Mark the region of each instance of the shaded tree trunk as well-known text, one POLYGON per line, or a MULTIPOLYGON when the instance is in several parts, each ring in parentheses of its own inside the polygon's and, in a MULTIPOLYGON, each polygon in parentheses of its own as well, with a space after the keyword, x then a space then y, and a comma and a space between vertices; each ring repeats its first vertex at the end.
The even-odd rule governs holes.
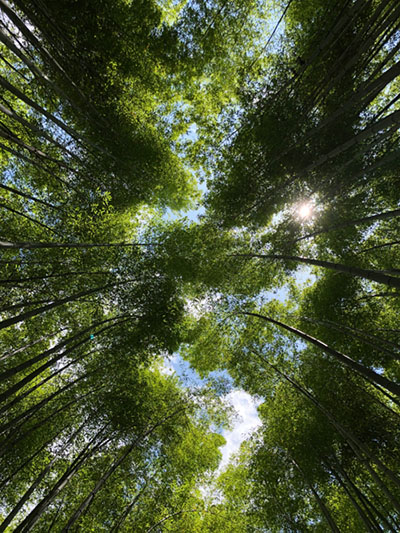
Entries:
POLYGON ((334 357, 343 364, 355 371, 362 376, 371 380, 397 395, 400 396, 400 385, 391 381, 372 370, 355 361, 346 355, 333 349, 321 341, 297 329, 271 318, 257 313, 247 312, 243 312, 238 313, 244 315, 256 317, 276 325, 298 336, 304 340, 316 346, 334 357))
POLYGON ((64 533, 70 530, 73 525, 77 522, 84 511, 88 509, 96 495, 102 488, 108 479, 139 443, 150 435, 160 426, 165 422, 184 411, 186 409, 179 409, 156 423, 148 430, 130 445, 126 449, 114 463, 109 468, 99 480, 96 484, 94 488, 81 504, 72 516, 66 526, 60 532, 64 533))
POLYGON ((400 511, 400 503, 388 488, 369 463, 369 461, 364 459, 362 453, 370 460, 400 488, 400 482, 390 469, 385 466, 376 455, 371 452, 352 432, 342 426, 328 410, 308 391, 292 378, 267 361, 257 353, 253 352, 256 356, 261 358, 265 363, 288 382, 301 394, 307 398, 323 413, 338 432, 346 441, 357 457, 364 465, 373 478, 394 506, 399 513, 400 511))
MULTIPOLYGON (((51 469, 58 459, 58 454, 53 457, 53 458, 43 470, 39 474, 29 488, 20 499, 18 502, 0 525, 0 533, 4 532, 9 524, 15 517, 29 499, 44 478, 50 473, 51 469)), ((64 451, 74 440, 78 434, 82 431, 86 424, 86 420, 71 436, 65 443, 60 452, 64 451)))
POLYGON ((110 440, 108 436, 99 440, 99 438, 104 432, 107 426, 104 426, 101 430, 97 432, 93 438, 89 442, 81 451, 64 473, 53 486, 51 490, 47 494, 35 507, 21 523, 15 528, 14 532, 18 533, 31 531, 34 526, 40 518, 43 513, 56 497, 60 493, 79 470, 80 467, 96 452, 100 450, 110 440))
MULTIPOLYGON (((394 210, 369 216, 338 223, 325 229, 318 230, 310 233, 301 237, 297 238, 294 242, 298 242, 321 234, 342 229, 345 228, 362 224, 374 222, 378 220, 383 220, 392 218, 396 218, 400 216, 400 209, 396 209, 394 210)), ((400 69, 400 63, 399 65, 399 71, 400 69)))
POLYGON ((360 277, 368 280, 387 285, 390 287, 400 288, 400 278, 398 278, 384 274, 378 271, 365 269, 359 267, 349 266, 343 264, 297 256, 270 254, 253 254, 234 254, 231 256, 236 257, 280 260, 287 261, 292 261, 314 266, 318 266, 351 275, 356 277, 360 277))

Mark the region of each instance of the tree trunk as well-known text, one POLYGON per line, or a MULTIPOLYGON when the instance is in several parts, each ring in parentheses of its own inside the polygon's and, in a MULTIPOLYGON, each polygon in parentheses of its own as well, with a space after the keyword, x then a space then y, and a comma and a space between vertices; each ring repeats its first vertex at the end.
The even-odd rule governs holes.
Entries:
POLYGON ((13 132, 9 128, 5 129, 4 124, 0 120, 0 137, 10 142, 15 144, 23 149, 27 151, 33 156, 37 158, 42 161, 47 161, 55 164, 75 174, 76 170, 71 167, 66 163, 62 160, 56 159, 46 154, 41 150, 31 145, 29 145, 24 142, 13 132))
MULTIPOLYGON (((67 354, 72 352, 78 347, 91 340, 89 336, 75 345, 61 353, 57 355, 32 372, 17 383, 8 388, 4 393, 0 394, 0 403, 7 399, 44 371, 55 363, 67 354)), ((97 335, 113 327, 118 324, 120 324, 125 321, 123 321, 116 324, 113 324, 95 333, 97 335)))
POLYGON ((30 98, 17 88, 7 81, 7 79, 0 75, 0 85, 6 90, 10 92, 15 96, 48 119, 62 129, 66 133, 76 140, 76 141, 80 142, 80 135, 70 127, 53 115, 47 111, 30 98))
MULTIPOLYGON (((67 338, 51 348, 15 367, 9 369, 0 374, 0 382, 13 376, 19 372, 28 368, 34 364, 44 359, 50 355, 58 351, 65 346, 99 326, 111 321, 119 320, 126 318, 131 318, 125 314, 95 322, 88 327, 80 331, 71 337, 67 338)), ((90 336, 87 336, 84 341, 90 340, 90 336)), ((63 352, 63 354, 70 353, 68 352, 63 352)), ((101 332, 105 330, 100 330, 101 332)), ((75 346, 81 345, 79 344, 75 346)))
POLYGON ((328 523, 330 528, 333 533, 341 533, 337 526, 331 514, 320 496, 314 487, 311 481, 308 479, 303 470, 299 465, 293 458, 289 456, 292 463, 299 471, 309 487, 312 492, 323 515, 328 523))
POLYGON ((400 244, 400 240, 396 240, 396 241, 387 242, 382 244, 373 246, 365 249, 360 250, 359 254, 360 253, 364 253, 381 248, 391 246, 400 244))
MULTIPOLYGON (((38 66, 23 53, 19 47, 15 46, 12 40, 7 37, 0 28, 0 41, 16 55, 29 69, 37 80, 52 90, 54 94, 65 99, 74 110, 76 112, 80 115, 87 115, 87 105, 85 110, 82 106, 77 106, 73 99, 69 98, 65 92, 54 81, 49 79, 47 75, 40 70, 38 66)), ((101 151, 104 151, 97 147, 91 145, 101 151)), ((84 103, 88 104, 87 98, 84 103)))
POLYGON ((0 208, 2 208, 9 211, 18 216, 20 216, 26 219, 34 224, 38 225, 48 231, 60 237, 62 237, 62 235, 57 231, 45 224, 34 218, 29 216, 24 213, 13 208, 3 203, 0 203, 0 208))
POLYGON ((314 170, 330 160, 341 154, 350 148, 366 139, 374 134, 378 133, 383 130, 393 126, 399 127, 400 121, 400 110, 398 110, 368 127, 363 130, 344 143, 338 146, 326 154, 323 155, 318 158, 311 164, 304 169, 304 174, 314 170))
POLYGON ((8 186, 4 184, 0 184, 0 188, 12 193, 41 204, 52 209, 56 210, 60 209, 59 208, 50 203, 24 192, 8 186))
POLYGON ((392 533, 397 533, 390 523, 380 512, 370 500, 361 491, 350 478, 346 472, 338 462, 336 465, 336 467, 339 472, 354 491, 357 495, 360 501, 363 502, 364 507, 367 509, 371 508, 370 512, 371 514, 375 513, 375 514, 379 519, 392 533))
POLYGON ((327 261, 313 259, 304 257, 272 254, 233 254, 234 257, 254 258, 265 259, 274 259, 288 261, 293 261, 309 265, 320 266, 320 267, 341 272, 357 277, 359 277, 387 285, 390 287, 400 288, 400 278, 395 277, 383 274, 377 271, 344 265, 340 263, 335 263, 327 261))
POLYGON ((351 492, 349 488, 336 470, 330 467, 331 472, 337 480, 339 484, 344 490, 365 526, 367 530, 371 533, 375 533, 376 531, 381 532, 382 530, 379 525, 377 526, 372 523, 370 518, 366 514, 357 501, 351 492))
POLYGON ((68 428, 68 424, 59 431, 42 445, 38 450, 22 463, 16 470, 0 483, 0 491, 20 472, 36 457, 49 445, 60 435, 68 428))
POLYGON ((139 443, 150 435, 160 426, 165 422, 184 411, 185 409, 180 408, 170 415, 165 417, 156 423, 148 430, 131 444, 126 449, 114 463, 109 468, 99 480, 96 484, 94 488, 81 504, 72 516, 66 526, 60 531, 63 533, 69 531, 74 524, 80 517, 84 511, 88 509, 96 495, 101 489, 109 478, 139 443))
MULTIPOLYGON (((18 502, 0 525, 0 533, 4 532, 9 524, 15 517, 29 499, 41 482, 47 475, 51 470, 51 469, 58 459, 58 455, 55 455, 45 468, 41 471, 29 488, 20 499, 18 502)), ((78 434, 82 431, 86 424, 86 420, 71 436, 65 443, 61 449, 59 453, 64 451, 73 441, 78 434)))
MULTIPOLYGON (((311 130, 302 137, 302 142, 312 137, 344 113, 348 111, 359 102, 362 101, 362 108, 364 109, 367 104, 379 95, 380 92, 400 74, 400 65, 396 64, 383 73, 380 77, 370 83, 369 85, 363 84, 351 98, 338 108, 326 118, 321 121, 315 128, 311 130)), ((293 147, 293 146, 283 152, 288 153, 293 147)))
POLYGON ((68 189, 72 189, 76 193, 79 195, 80 193, 78 189, 58 176, 57 176, 46 167, 33 160, 22 154, 7 146, 0 142, 0 148, 12 154, 19 159, 23 160, 32 165, 36 168, 42 171, 47 174, 52 178, 59 182, 63 185, 68 189))
POLYGON ((0 248, 15 249, 42 249, 65 248, 75 248, 114 247, 140 247, 153 246, 156 244, 150 243, 124 243, 126 242, 118 243, 66 243, 48 242, 44 243, 30 242, 16 242, 16 243, 4 241, 0 241, 0 248))
POLYGON ((43 336, 36 340, 23 346, 12 351, 7 353, 0 357, 0 361, 2 361, 19 353, 23 351, 32 347, 40 342, 49 338, 57 335, 66 329, 67 328, 62 328, 57 331, 43 336))
POLYGON ((137 494, 132 501, 126 508, 119 519, 118 519, 116 523, 112 528, 110 532, 111 533, 117 533, 129 515, 131 511, 140 498, 144 492, 147 486, 147 482, 137 494))
POLYGON ((355 361, 346 355, 333 349, 321 341, 299 330, 281 322, 257 313, 247 312, 242 311, 239 314, 256 317, 276 325, 294 334, 303 339, 307 342, 312 344, 334 357, 343 364, 355 371, 362 376, 367 378, 382 386, 396 395, 400 396, 400 386, 361 364, 355 361))
POLYGON ((145 533, 149 533, 155 529, 157 527, 166 521, 170 519, 185 513, 198 512, 200 512, 198 510, 194 509, 191 509, 187 510, 181 510, 168 515, 163 518, 156 523, 148 529, 147 529, 145 533))
MULTIPOLYGON (((35 47, 42 57, 52 68, 60 73, 72 88, 83 100, 86 106, 90 107, 99 119, 99 115, 76 84, 58 62, 48 51, 30 30, 11 8, 2 0, 0 0, 0 7, 21 32, 27 40, 29 42, 35 47)), ((105 128, 110 126, 104 122, 105 128)))
MULTIPOLYGON (((377 220, 381 220, 399 217, 400 215, 400 208, 395 210, 389 211, 383 213, 379 213, 375 215, 364 217, 343 222, 334 225, 325 229, 318 230, 298 238, 293 241, 294 243, 317 236, 318 235, 326 233, 361 224, 374 222, 377 220)), ((400 62, 399 64, 399 70, 400 68, 400 62)))
POLYGON ((36 390, 40 389, 43 385, 71 366, 82 360, 90 355, 99 351, 100 350, 92 350, 75 359, 71 361, 42 380, 21 394, 17 396, 12 401, 0 408, 0 415, 6 412, 32 393, 36 390))
POLYGON ((109 271, 77 271, 73 272, 68 272, 56 273, 45 275, 23 278, 16 278, 0 279, 0 286, 7 286, 11 285, 14 286, 18 286, 22 283, 30 283, 36 281, 41 281, 49 279, 60 278, 58 277, 66 278, 72 276, 79 276, 84 275, 88 276, 99 275, 105 275, 109 274, 109 271))
MULTIPOLYGON (((384 340, 369 334, 361 330, 338 324, 331 321, 312 319, 313 318, 300 317, 301 319, 315 324, 319 324, 329 328, 335 329, 345 335, 347 334, 362 341, 363 343, 388 355, 391 359, 398 360, 400 359, 400 354, 394 353, 381 345, 386 342, 384 340), (367 339, 372 339, 381 344, 376 344, 367 339)), ((393 347, 397 349, 400 348, 393 343, 393 347)))
POLYGON ((106 426, 104 426, 89 442, 78 455, 63 474, 53 486, 53 487, 47 494, 35 507, 21 523, 15 528, 14 533, 26 533, 31 530, 40 518, 42 514, 78 471, 81 466, 96 452, 102 448, 109 441, 109 437, 101 439, 95 444, 94 444, 104 431, 106 426))
MULTIPOLYGON (((363 53, 369 51, 376 40, 382 32, 393 20, 397 20, 398 14, 398 9, 395 9, 394 13, 390 15, 389 20, 378 23, 377 28, 374 28, 372 33, 365 38, 359 33, 355 38, 355 42, 359 41, 359 44, 357 48, 357 52, 352 54, 345 64, 343 66, 343 61, 348 53, 346 49, 336 62, 335 68, 331 72, 331 78, 326 77, 324 81, 329 82, 323 88, 323 92, 320 92, 318 97, 322 103, 324 96, 326 96, 333 87, 337 86, 337 84, 346 72, 353 71, 359 59, 363 53), (336 69, 338 69, 339 73, 335 75, 336 69)), ((381 2, 378 7, 377 14, 386 4, 381 2)), ((317 97, 314 95, 314 101, 317 101, 317 97)))
POLYGON ((49 304, 39 308, 34 309, 8 319, 6 319, 0 322, 0 329, 3 329, 15 324, 22 322, 55 308, 80 299, 86 296, 100 292, 102 290, 111 288, 126 283, 128 283, 132 280, 125 280, 127 281, 111 283, 76 293, 62 299, 58 299, 49 304))
POLYGON ((0 435, 4 433, 10 429, 16 430, 20 430, 23 425, 35 414, 44 406, 48 404, 55 398, 73 387, 83 379, 89 376, 91 374, 85 374, 69 383, 68 383, 39 402, 17 416, 8 422, 0 426, 0 435), (22 420, 23 420, 22 424, 15 426, 22 420))
POLYGON ((45 131, 39 127, 33 124, 15 112, 14 110, 4 106, 0 102, 0 111, 26 128, 30 130, 38 136, 46 140, 67 154, 73 159, 79 161, 82 165, 83 161, 79 157, 52 137, 45 131))
POLYGON ((400 482, 390 469, 387 468, 364 444, 360 442, 358 438, 354 436, 352 432, 343 427, 335 418, 312 394, 283 372, 260 356, 257 353, 253 352, 256 356, 261 358, 266 364, 287 381, 299 392, 310 400, 327 418, 339 434, 343 436, 355 454, 364 465, 373 478, 394 506, 398 513, 400 510, 400 503, 387 487, 369 463, 363 458, 362 453, 367 457, 400 488, 400 482))
POLYGON ((25 439, 37 429, 43 426, 48 422, 55 416, 60 413, 64 411, 73 405, 82 400, 86 397, 100 390, 106 386, 102 385, 68 402, 59 408, 54 411, 49 415, 40 421, 23 433, 19 435, 12 435, 12 439, 8 439, 1 444, 0 451, 0 456, 5 455, 8 451, 12 450, 13 445, 14 445, 21 440, 25 439))

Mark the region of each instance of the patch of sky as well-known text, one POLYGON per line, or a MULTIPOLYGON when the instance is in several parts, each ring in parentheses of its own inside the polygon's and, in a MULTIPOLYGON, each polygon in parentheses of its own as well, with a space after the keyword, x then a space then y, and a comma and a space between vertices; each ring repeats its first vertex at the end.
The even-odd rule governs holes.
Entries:
MULTIPOLYGON (((248 51, 250 63, 252 67, 258 62, 261 66, 266 56, 270 53, 275 53, 279 48, 281 38, 285 30, 285 23, 284 18, 287 10, 282 10, 275 1, 268 0, 267 4, 261 1, 250 18, 256 37, 248 51)), ((226 122, 228 131, 221 144, 228 144, 239 127, 239 119, 243 111, 240 105, 233 99, 220 110, 220 122, 226 122)), ((163 22, 171 25, 177 22, 182 11, 190 4, 191 9, 198 10, 199 6, 195 2, 191 3, 184 0, 158 0, 157 2, 163 13, 163 22)), ((195 143, 198 139, 197 125, 193 123, 188 128, 186 132, 179 136, 174 144, 178 155, 185 155, 185 146, 195 143)), ((168 208, 163 215, 164 220, 175 220, 185 216, 196 223, 205 212, 204 206, 200 203, 193 208, 185 212, 175 212, 168 208)), ((172 125, 176 114, 184 114, 189 104, 182 101, 176 101, 165 118, 167 124, 172 125)), ((198 187, 202 194, 202 199, 207 191, 206 181, 199 171, 195 175, 198 187)), ((205 88, 210 81, 206 76, 200 83, 200 89, 205 88)), ((224 3, 217 13, 220 17, 222 12, 230 4, 224 3)), ((261 85, 266 83, 262 75, 261 85)), ((208 24, 214 23, 212 18, 208 24)), ((254 83, 248 80, 249 85, 254 83)))
MULTIPOLYGON (((225 380, 231 390, 225 394, 224 398, 231 404, 237 414, 230 429, 223 429, 221 432, 226 441, 225 445, 221 448, 222 458, 219 468, 219 472, 226 467, 231 457, 239 451, 241 443, 251 435, 261 424, 257 409, 262 400, 253 397, 243 390, 234 388, 232 379, 227 371, 211 372, 207 378, 202 379, 189 363, 182 358, 179 353, 175 353, 172 357, 164 360, 164 372, 168 374, 175 374, 185 387, 194 388, 204 385, 208 380, 217 379, 225 380)), ((263 26, 258 44, 258 52, 252 56, 253 62, 262 61, 263 56, 268 52, 274 52, 278 50, 284 30, 284 18, 282 13, 275 12, 267 22, 262 20, 263 26)), ((197 205, 185 212, 177 212, 167 209, 162 216, 166 220, 175 220, 184 217, 194 222, 198 222, 201 216, 205 214, 205 209, 201 202, 207 192, 206 181, 199 170, 196 175, 198 188, 201 194, 201 199, 197 205)), ((283 302, 290 297, 290 288, 287 284, 273 291, 262 291, 258 297, 259 301, 277 299, 283 302)), ((294 274, 296 283, 301 285, 313 283, 316 279, 309 267, 301 266, 294 274)), ((179 145, 184 151, 185 144, 196 142, 198 135, 197 124, 191 124, 187 130, 179 139, 179 145)), ((181 8, 184 3, 173 0, 159 0, 159 5, 166 9, 166 5, 175 7, 176 19, 181 8)), ((274 216, 273 224, 278 224, 283 217, 283 213, 274 216)), ((236 105, 235 110, 238 119, 241 114, 241 108, 236 105)), ((176 109, 183 112, 184 103, 178 103, 176 109)), ((227 135, 227 143, 231 136, 227 135)), ((232 133, 237 130, 234 126, 232 133)), ((170 118, 173 122, 173 113, 170 118)))
POLYGON ((250 437, 251 435, 262 423, 257 410, 258 406, 262 403, 262 399, 256 399, 242 389, 234 389, 226 396, 226 400, 233 406, 237 414, 232 429, 222 431, 222 436, 226 439, 226 444, 221 448, 222 458, 221 462, 219 466, 219 471, 222 471, 228 464, 232 456, 239 451, 241 443, 250 437))
POLYGON ((260 404, 262 400, 254 398, 244 390, 235 388, 232 379, 227 371, 219 371, 211 372, 208 377, 202 379, 189 363, 182 358, 179 353, 175 353, 172 357, 164 359, 164 372, 170 375, 175 374, 179 379, 183 385, 189 388, 195 388, 205 385, 208 381, 223 380, 226 391, 223 398, 233 408, 234 412, 231 429, 215 429, 220 432, 225 439, 226 443, 221 448, 222 459, 218 469, 218 473, 224 469, 228 464, 231 457, 239 451, 240 446, 243 441, 250 437, 251 433, 261 425, 261 421, 258 415, 257 408, 260 404))
MULTIPOLYGON (((287 301, 291 296, 291 286, 287 283, 279 287, 269 291, 263 290, 256 296, 255 301, 260 308, 272 300, 277 300, 281 302, 287 301)), ((293 280, 296 286, 301 289, 314 284, 317 279, 312 267, 305 265, 300 265, 293 274, 293 280)))
MULTIPOLYGON (((175 211, 169 208, 167 208, 163 214, 162 218, 167 221, 179 220, 184 217, 193 222, 199 222, 201 216, 205 214, 205 206, 202 204, 204 197, 208 191, 204 173, 199 168, 194 174, 196 181, 197 188, 199 192, 199 198, 191 208, 187 210, 175 211)), ((194 143, 198 138, 198 129, 196 124, 191 124, 185 133, 180 136, 180 143, 181 147, 185 143, 194 143)))

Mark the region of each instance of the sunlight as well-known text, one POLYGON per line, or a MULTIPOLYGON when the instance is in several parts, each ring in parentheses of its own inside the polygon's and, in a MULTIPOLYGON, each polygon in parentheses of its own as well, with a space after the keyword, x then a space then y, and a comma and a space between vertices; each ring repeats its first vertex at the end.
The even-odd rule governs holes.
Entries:
POLYGON ((304 203, 300 205, 298 209, 298 214, 301 219, 306 220, 304 219, 309 219, 312 215, 313 209, 311 204, 309 203, 304 203))

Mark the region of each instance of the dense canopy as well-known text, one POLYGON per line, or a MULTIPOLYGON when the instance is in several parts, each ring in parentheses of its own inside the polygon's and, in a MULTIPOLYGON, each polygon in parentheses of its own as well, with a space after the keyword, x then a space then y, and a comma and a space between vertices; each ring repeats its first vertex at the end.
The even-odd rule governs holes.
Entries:
POLYGON ((0 0, 0 212, 0 533, 54 532, 321 533, 399 532, 400 528, 400 174, 400 3, 393 0, 0 0), (221 463, 229 431, 237 422, 229 399, 238 392, 251 396, 258 407, 258 428, 243 436, 239 451, 221 463))

